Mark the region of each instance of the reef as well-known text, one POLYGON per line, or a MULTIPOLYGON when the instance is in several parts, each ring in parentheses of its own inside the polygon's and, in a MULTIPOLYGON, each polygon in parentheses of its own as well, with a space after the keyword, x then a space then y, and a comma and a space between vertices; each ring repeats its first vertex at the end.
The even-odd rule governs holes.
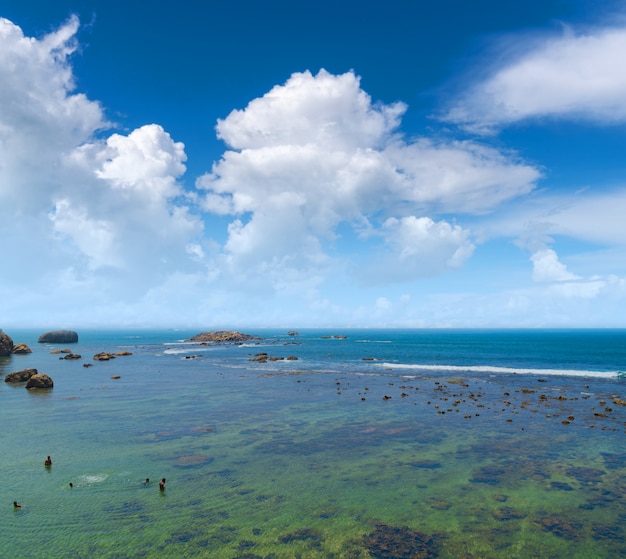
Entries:
POLYGON ((365 546, 372 557, 376 559, 432 559, 438 557, 438 545, 433 537, 405 526, 396 527, 387 525, 383 523, 377 523, 374 532, 365 537, 365 546))

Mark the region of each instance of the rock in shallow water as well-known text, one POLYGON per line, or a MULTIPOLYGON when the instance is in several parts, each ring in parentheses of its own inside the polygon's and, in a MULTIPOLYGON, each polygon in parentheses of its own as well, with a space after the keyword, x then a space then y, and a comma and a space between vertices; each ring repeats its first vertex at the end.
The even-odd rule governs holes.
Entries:
POLYGON ((29 389, 44 389, 53 388, 53 381, 48 375, 44 374, 36 374, 31 376, 27 383, 26 388, 29 389))
POLYGON ((9 373, 5 378, 5 383, 16 383, 27 382, 30 378, 38 373, 37 369, 33 368, 25 369, 9 373))

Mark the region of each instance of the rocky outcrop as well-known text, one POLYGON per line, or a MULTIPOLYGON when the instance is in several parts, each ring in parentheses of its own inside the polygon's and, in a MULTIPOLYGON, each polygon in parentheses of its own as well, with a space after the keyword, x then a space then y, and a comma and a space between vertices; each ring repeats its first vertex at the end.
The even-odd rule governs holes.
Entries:
POLYGON ((0 357, 7 357, 11 355, 11 352, 14 346, 13 340, 5 333, 0 329, 0 357))
POLYGON ((33 368, 29 368, 9 373, 5 378, 5 383, 18 383, 27 382, 30 378, 38 373, 37 369, 33 368))
POLYGON ((46 389, 53 388, 54 383, 52 379, 48 375, 44 374, 36 374, 31 376, 27 383, 26 388, 29 389, 46 389))
POLYGON ((32 351, 25 343, 21 343, 14 346, 11 352, 11 353, 15 355, 29 354, 33 352, 32 351))
POLYGON ((203 342, 226 343, 240 343, 252 340, 259 340, 260 338, 235 331, 229 331, 219 330, 221 331, 204 332, 196 335, 185 341, 190 342, 203 342))
POLYGON ((55 330, 43 334, 39 337, 38 342, 41 343, 78 343, 78 335, 75 331, 67 330, 55 330))

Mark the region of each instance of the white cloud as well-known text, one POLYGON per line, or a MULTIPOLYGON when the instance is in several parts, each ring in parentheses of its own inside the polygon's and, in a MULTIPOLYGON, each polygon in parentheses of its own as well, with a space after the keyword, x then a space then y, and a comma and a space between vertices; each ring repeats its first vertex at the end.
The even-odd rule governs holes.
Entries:
POLYGON ((450 108, 444 118, 449 121, 464 125, 477 131, 487 131, 492 128, 531 118, 548 117, 583 119, 601 123, 622 123, 626 121, 626 64, 623 54, 626 50, 626 28, 612 27, 579 34, 566 29, 561 36, 534 41, 533 47, 528 49, 528 40, 518 40, 525 50, 507 57, 503 64, 489 73, 487 77, 469 88, 450 108))
MULTIPOLYGON (((57 30, 39 39, 25 37, 21 29, 6 19, 0 18, 0 195, 0 235, 6 244, 29 256, 1 278, 7 282, 37 274, 47 280, 49 296, 79 296, 81 289, 90 289, 122 299, 134 296, 144 288, 164 280, 174 268, 181 270, 197 269, 202 251, 186 249, 197 244, 202 232, 202 223, 185 201, 178 180, 185 171, 184 144, 175 141, 158 125, 146 125, 125 135, 113 134, 100 140, 94 138, 109 126, 100 104, 75 91, 71 56, 77 49, 78 18, 72 17, 57 30)), ((29 279, 23 283, 23 289, 33 289, 29 279)), ((6 284, 3 289, 14 289, 6 284)))
POLYGON ((315 77, 310 72, 296 73, 282 86, 276 86, 261 98, 251 101, 245 110, 235 110, 224 120, 218 120, 217 129, 218 136, 234 149, 258 149, 269 146, 284 145, 300 146, 311 144, 326 145, 328 149, 353 150, 357 148, 375 147, 398 126, 406 107, 403 103, 373 105, 370 97, 360 87, 359 81, 352 72, 337 76, 321 70, 315 77))
POLYGON ((382 226, 382 234, 391 250, 381 254, 373 254, 366 264, 360 278, 363 283, 383 284, 406 281, 417 278, 437 275, 462 266, 475 249, 470 239, 470 232, 458 226, 453 226, 444 221, 436 222, 426 217, 409 216, 402 218, 388 218, 382 226))
POLYGON ((141 190, 149 191, 150 199, 172 197, 180 193, 180 189, 174 180, 186 171, 183 161, 187 160, 182 142, 174 142, 161 126, 153 124, 141 127, 127 136, 114 134, 107 139, 106 146, 98 156, 102 163, 96 174, 99 178, 108 179, 115 188, 141 190))
POLYGON ((564 264, 559 261, 557 253, 552 249, 548 248, 544 248, 533 253, 531 259, 533 266, 533 272, 532 276, 534 281, 543 282, 561 282, 579 279, 576 275, 569 272, 564 264))
POLYGON ((73 16, 56 31, 40 39, 25 37, 21 29, 6 19, 0 18, 0 106, 0 177, 0 222, 10 219, 19 212, 46 211, 49 206, 49 194, 60 182, 57 168, 63 155, 91 137, 93 132, 107 125, 99 103, 88 100, 82 93, 74 93, 74 80, 69 57, 76 49, 75 35, 79 21, 73 16))
MULTIPOLYGON (((3 319, 22 320, 25 326, 61 321, 67 324, 182 324, 228 326, 371 324, 412 326, 537 324, 544 308, 557 324, 604 306, 606 316, 616 316, 626 297, 625 281, 614 275, 593 276, 568 260, 574 276, 545 245, 532 246, 536 283, 529 289, 503 291, 487 298, 451 292, 442 297, 425 294, 425 283, 442 293, 444 279, 410 283, 463 267, 475 250, 474 224, 484 223, 486 214, 531 191, 541 172, 512 154, 479 143, 404 137, 399 130, 406 105, 374 103, 352 71, 337 77, 326 72, 298 74, 217 123, 217 133, 229 146, 211 173, 198 180, 199 193, 182 188, 186 160, 185 147, 155 123, 122 133, 102 132, 109 126, 100 104, 75 91, 70 55, 76 52, 77 19, 73 18, 41 40, 25 37, 19 27, 0 19, 0 236, 17 259, 0 274, 3 319), (203 220, 210 226, 224 228, 225 239, 221 244, 207 237, 203 220), (390 285, 404 281, 401 292, 390 285)), ((484 236, 519 236, 526 220, 543 222, 552 235, 583 235, 592 240, 625 239, 621 222, 626 195, 582 196, 566 200, 535 196, 531 205, 506 216, 484 236)))
MULTIPOLYGON (((404 281, 439 273, 461 264, 472 253, 469 232, 442 221, 435 223, 428 215, 453 211, 476 213, 492 210, 503 201, 530 192, 541 173, 509 154, 471 142, 437 142, 424 138, 408 142, 399 133, 400 118, 407 107, 400 103, 388 105, 374 102, 360 87, 360 79, 352 72, 336 76, 322 70, 315 76, 308 72, 293 74, 283 85, 250 102, 245 109, 234 111, 217 125, 218 136, 234 148, 226 151, 211 173, 198 180, 198 187, 207 191, 202 208, 215 214, 236 216, 229 229, 229 238, 225 247, 228 264, 240 274, 272 270, 279 275, 300 270, 300 277, 308 277, 312 270, 329 265, 328 250, 338 238, 339 227, 348 225, 364 244, 383 238, 387 246, 385 251, 393 261, 402 255, 404 271, 388 281, 404 281)), ((366 273, 376 275, 369 261, 366 273)))

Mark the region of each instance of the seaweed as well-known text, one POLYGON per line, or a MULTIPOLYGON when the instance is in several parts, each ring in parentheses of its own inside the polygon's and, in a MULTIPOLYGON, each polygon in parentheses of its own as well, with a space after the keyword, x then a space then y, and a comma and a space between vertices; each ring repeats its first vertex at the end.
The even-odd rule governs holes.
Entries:
POLYGON ((438 557, 438 546, 435 538, 419 531, 413 530, 406 526, 390 526, 383 523, 377 523, 374 532, 365 537, 365 546, 373 558, 378 559, 432 559, 438 557))

